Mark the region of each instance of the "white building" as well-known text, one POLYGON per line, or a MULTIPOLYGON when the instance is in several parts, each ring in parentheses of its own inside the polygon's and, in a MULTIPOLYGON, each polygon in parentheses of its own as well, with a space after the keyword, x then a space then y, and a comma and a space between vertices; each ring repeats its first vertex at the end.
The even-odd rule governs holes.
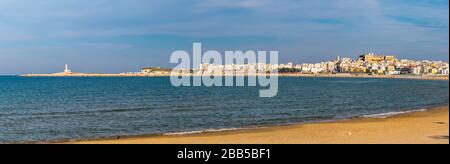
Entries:
POLYGON ((66 63, 65 66, 64 73, 71 73, 71 71, 66 63))
POLYGON ((423 68, 420 66, 412 68, 412 71, 411 69, 412 74, 417 75, 423 74, 423 68))
POLYGON ((442 75, 447 75, 448 77, 449 73, 449 68, 445 68, 443 69, 438 73, 442 75))

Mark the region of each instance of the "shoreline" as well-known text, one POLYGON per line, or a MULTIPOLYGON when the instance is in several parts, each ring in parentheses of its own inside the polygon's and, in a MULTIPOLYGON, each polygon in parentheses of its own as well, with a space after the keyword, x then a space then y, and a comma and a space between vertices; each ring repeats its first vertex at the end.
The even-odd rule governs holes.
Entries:
POLYGON ((439 106, 425 111, 421 110, 414 110, 392 115, 388 115, 381 117, 361 117, 350 119, 310 122, 285 125, 277 125, 265 127, 256 127, 202 131, 158 134, 152 135, 126 136, 102 138, 96 139, 56 141, 49 143, 62 144, 349 144, 361 143, 366 144, 382 143, 393 144, 397 143, 416 144, 448 144, 449 129, 448 125, 449 111, 449 106, 439 106), (379 134, 380 131, 386 134, 379 134), (385 128, 390 126, 390 130, 385 128))
MULTIPOLYGON (((357 74, 349 74, 345 73, 335 74, 304 74, 286 73, 281 74, 274 75, 281 77, 302 77, 307 78, 311 77, 330 78, 352 78, 375 79, 400 79, 423 80, 433 80, 448 81, 450 76, 432 76, 400 75, 379 75, 357 74)), ((31 74, 17 75, 20 77, 170 77, 170 74, 110 74, 88 73, 71 73, 67 74, 63 73, 57 73, 55 74, 31 74)), ((201 76, 199 75, 182 75, 185 76, 201 76)), ((249 76, 247 75, 238 75, 233 76, 249 76)), ((229 76, 225 75, 221 74, 217 76, 229 76)), ((265 76, 267 74, 261 74, 265 76)), ((233 75, 228 75, 231 76, 233 75)))

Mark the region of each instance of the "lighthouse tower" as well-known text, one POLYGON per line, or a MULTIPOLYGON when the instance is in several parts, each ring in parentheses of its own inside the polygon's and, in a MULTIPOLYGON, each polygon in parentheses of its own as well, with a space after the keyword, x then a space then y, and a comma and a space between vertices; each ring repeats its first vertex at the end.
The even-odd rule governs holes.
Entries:
POLYGON ((67 64, 65 64, 64 74, 65 73, 71 73, 71 70, 69 69, 67 64))

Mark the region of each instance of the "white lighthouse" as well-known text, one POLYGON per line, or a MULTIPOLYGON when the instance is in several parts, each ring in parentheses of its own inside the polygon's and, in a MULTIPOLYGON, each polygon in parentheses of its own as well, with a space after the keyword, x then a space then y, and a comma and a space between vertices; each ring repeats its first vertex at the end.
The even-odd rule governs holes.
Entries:
POLYGON ((65 64, 64 74, 65 73, 71 73, 71 70, 69 69, 67 64, 65 64))

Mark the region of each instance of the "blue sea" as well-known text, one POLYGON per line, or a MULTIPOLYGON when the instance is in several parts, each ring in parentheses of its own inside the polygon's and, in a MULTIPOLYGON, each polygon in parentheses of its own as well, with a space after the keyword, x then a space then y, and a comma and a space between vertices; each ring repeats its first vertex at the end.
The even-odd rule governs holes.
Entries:
POLYGON ((425 109, 449 104, 449 81, 436 81, 393 79, 311 78, 287 77, 280 77, 278 96, 271 98, 259 98, 259 88, 255 87, 172 87, 169 77, 118 77, 114 78, 102 77, 32 77, 0 76, 0 143, 35 142, 43 142, 59 140, 74 140, 124 136, 178 133, 198 131, 269 126, 352 118, 360 116, 394 112, 401 112, 420 109, 425 109))

